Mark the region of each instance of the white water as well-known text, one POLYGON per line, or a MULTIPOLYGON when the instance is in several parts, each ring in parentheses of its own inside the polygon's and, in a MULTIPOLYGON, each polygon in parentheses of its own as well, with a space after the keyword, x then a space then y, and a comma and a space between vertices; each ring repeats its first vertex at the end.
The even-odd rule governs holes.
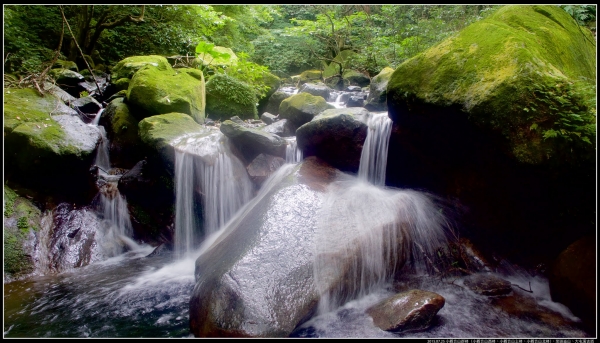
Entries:
POLYGON ((344 93, 342 92, 340 92, 337 96, 335 101, 333 102, 328 102, 337 108, 345 108, 346 106, 347 105, 343 102, 341 100, 344 93))
POLYGON ((229 147, 229 140, 218 130, 210 130, 196 134, 180 137, 171 144, 176 145, 175 168, 176 200, 175 229, 175 252, 178 257, 183 257, 192 253, 203 237, 217 231, 251 198, 254 186, 248 176, 246 169, 238 158, 234 156, 229 147), (195 199, 194 192, 201 195, 201 206, 195 199), (200 206, 202 210, 202 222, 198 214, 200 206), (203 235, 198 232, 199 226, 203 226, 203 235))
POLYGON ((97 113, 94 118, 94 119, 91 124, 95 126, 98 126, 100 119, 102 112, 103 114, 104 108, 101 108, 97 113))
MULTIPOLYGON (((98 174, 99 179, 103 179, 104 183, 101 187, 98 195, 100 216, 102 220, 102 225, 103 235, 98 236, 103 238, 98 242, 107 256, 116 256, 123 253, 124 248, 134 249, 138 249, 139 245, 132 240, 133 230, 129 213, 126 199, 119 191, 117 186, 120 175, 110 175, 111 166, 109 155, 109 141, 103 126, 97 126, 101 134, 101 140, 97 150, 95 164, 99 167, 98 174)), ((93 122, 96 126, 104 109, 101 109, 96 116, 93 122)))
POLYGON ((286 137, 285 139, 288 143, 286 147, 286 163, 290 163, 294 164, 300 162, 303 158, 303 154, 302 150, 298 148, 296 138, 295 136, 291 137, 286 137))
POLYGON ((389 139, 391 132, 392 122, 385 111, 380 113, 372 113, 368 120, 368 127, 367 136, 364 143, 361 156, 358 174, 359 178, 378 186, 385 186, 385 181, 389 139))

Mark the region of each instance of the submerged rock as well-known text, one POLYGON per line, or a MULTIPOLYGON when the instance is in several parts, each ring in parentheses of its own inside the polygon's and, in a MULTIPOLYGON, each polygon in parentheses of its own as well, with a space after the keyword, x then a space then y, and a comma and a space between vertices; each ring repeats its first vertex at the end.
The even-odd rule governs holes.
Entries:
POLYGON ((416 289, 394 295, 367 309, 367 312, 373 319, 374 324, 383 330, 399 332, 429 329, 433 319, 437 313, 445 304, 445 299, 437 293, 416 289))
POLYGON ((512 287, 510 282, 499 277, 489 274, 474 274, 467 276, 464 280, 464 285, 476 293, 488 296, 497 296, 509 294, 512 290, 512 287))
POLYGON ((248 174, 253 182, 259 186, 262 185, 267 178, 284 164, 285 164, 285 160, 283 158, 262 153, 261 152, 247 167, 248 174))

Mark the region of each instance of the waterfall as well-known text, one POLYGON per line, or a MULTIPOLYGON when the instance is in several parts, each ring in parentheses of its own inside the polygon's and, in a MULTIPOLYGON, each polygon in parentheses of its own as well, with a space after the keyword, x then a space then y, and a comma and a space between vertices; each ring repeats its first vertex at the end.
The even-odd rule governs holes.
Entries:
POLYGON ((359 166, 358 177, 375 185, 381 186, 385 185, 386 170, 389 138, 391 133, 392 122, 385 111, 380 113, 373 113, 368 120, 368 132, 363 147, 359 166))
POLYGON ((176 146, 175 180, 176 188, 175 243, 175 251, 179 258, 192 253, 201 237, 197 232, 199 226, 203 227, 203 236, 216 232, 252 197, 253 185, 242 163, 230 150, 228 138, 219 131, 215 130, 208 130, 213 132, 204 132, 179 138, 171 144, 176 146), (196 200, 195 194, 201 195, 201 200, 196 200), (201 211, 203 220, 199 221, 201 211))
POLYGON ((350 300, 363 297, 381 288, 392 279, 406 264, 423 273, 427 266, 423 260, 423 256, 434 256, 437 249, 447 244, 447 231, 450 227, 439 206, 429 195, 416 191, 385 188, 385 176, 389 139, 391 131, 391 121, 384 112, 372 114, 368 121, 369 128, 363 147, 357 179, 334 182, 329 186, 318 218, 315 261, 313 272, 318 291, 321 295, 317 311, 322 314, 332 311, 350 300), (347 280, 341 284, 333 280, 347 280))
POLYGON ((95 126, 98 126, 100 119, 102 112, 103 114, 104 108, 101 108, 97 113, 94 118, 91 124, 95 126))
POLYGON ((133 236, 133 230, 127 206, 127 202, 124 196, 119 192, 117 184, 121 176, 111 172, 111 167, 109 155, 109 142, 104 126, 96 126, 104 109, 98 111, 93 123, 101 133, 101 140, 97 150, 95 161, 95 165, 99 167, 98 174, 98 178, 99 192, 95 199, 98 204, 99 213, 102 220, 103 237, 101 242, 99 242, 107 256, 115 256, 121 254, 125 245, 132 249, 136 249, 140 247, 128 237, 133 236))
POLYGON ((303 151, 298 148, 296 138, 294 135, 293 137, 289 137, 285 138, 288 144, 287 143, 286 150, 286 163, 297 163, 303 160, 303 151))

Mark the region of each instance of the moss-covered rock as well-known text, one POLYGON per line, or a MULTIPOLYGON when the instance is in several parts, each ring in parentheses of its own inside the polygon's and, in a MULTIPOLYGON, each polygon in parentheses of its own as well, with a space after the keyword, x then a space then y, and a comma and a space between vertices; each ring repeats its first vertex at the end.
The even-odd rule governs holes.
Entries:
POLYGON ((101 123, 105 123, 104 127, 107 128, 107 133, 110 143, 109 148, 111 159, 116 165, 123 166, 132 165, 144 156, 141 155, 142 151, 140 145, 141 141, 138 134, 138 125, 139 121, 131 114, 128 105, 124 103, 124 98, 120 97, 111 101, 103 113, 101 123))
POLYGON ((100 138, 100 134, 97 128, 85 124, 76 116, 68 115, 74 110, 65 110, 66 105, 60 100, 49 94, 44 97, 39 96, 36 90, 30 89, 5 89, 4 94, 4 116, 5 170, 8 179, 15 178, 25 185, 55 188, 61 188, 65 186, 61 181, 70 182, 69 188, 74 190, 81 186, 82 194, 87 172, 94 156, 94 152, 100 138))
POLYGON ((247 84, 234 78, 224 74, 216 74, 209 79, 206 83, 206 112, 211 119, 215 119, 226 120, 234 116, 237 116, 242 119, 258 119, 257 100, 254 90, 247 84))
POLYGON ((381 72, 372 79, 369 88, 369 94, 366 100, 365 104, 365 108, 371 111, 383 111, 387 110, 387 86, 392 74, 395 70, 387 66, 386 68, 382 69, 381 72))
POLYGON ((151 65, 156 67, 162 71, 168 71, 173 69, 165 57, 157 55, 150 55, 148 56, 134 56, 123 59, 114 66, 111 71, 111 80, 117 80, 124 78, 131 79, 135 73, 143 67, 147 65, 151 65))
POLYGON ((32 272, 34 269, 34 262, 33 258, 25 245, 29 238, 30 231, 37 231, 41 226, 41 219, 42 215, 41 210, 34 205, 30 200, 19 196, 10 188, 4 185, 4 220, 3 235, 4 239, 3 246, 4 280, 17 278, 32 272))
POLYGON ((264 110, 264 112, 268 112, 278 116, 279 113, 279 109, 281 102, 285 99, 290 97, 291 95, 288 93, 283 92, 279 91, 274 92, 269 98, 268 102, 264 110))
POLYGON ((112 83, 117 91, 127 90, 131 81, 131 79, 127 78, 121 78, 116 80, 112 83))
POLYGON ((572 159, 574 155, 584 154, 586 158, 593 158, 594 150, 596 114, 595 110, 596 50, 593 34, 583 29, 559 6, 505 6, 487 18, 469 26, 454 36, 403 63, 395 71, 388 85, 388 101, 394 121, 405 112, 422 105, 432 105, 444 107, 459 106, 477 126, 500 133, 507 141, 509 154, 522 163, 539 164, 550 159, 572 159))
POLYGON ((134 107, 131 112, 138 120, 150 116, 175 112, 186 113, 198 123, 204 123, 205 113, 205 105, 204 82, 202 74, 198 70, 185 68, 174 70, 172 68, 164 70, 152 65, 147 65, 136 72, 129 85, 127 96, 127 103, 134 107))
POLYGON ((270 73, 264 73, 262 81, 264 85, 268 86, 269 88, 263 97, 260 97, 258 103, 258 113, 266 112, 264 111, 268 105, 270 98, 279 88, 281 84, 281 79, 278 77, 270 73))
POLYGON ((370 77, 360 72, 355 70, 348 69, 346 70, 345 70, 342 76, 344 80, 346 80, 349 85, 354 85, 362 87, 368 86, 370 83, 370 77))
POLYGON ((299 77, 298 84, 299 85, 309 82, 322 81, 322 72, 319 70, 314 69, 312 70, 307 70, 301 73, 299 77))
POLYGON ((298 93, 282 101, 279 108, 279 115, 281 119, 288 119, 288 122, 295 128, 296 128, 312 120, 317 115, 327 109, 331 109, 336 108, 332 105, 327 103, 323 97, 314 95, 307 93, 298 93))
POLYGON ((140 121, 138 125, 139 135, 142 141, 151 149, 158 152, 166 162, 173 166, 175 158, 174 148, 171 144, 173 140, 184 135, 188 134, 201 132, 207 130, 197 123, 188 115, 184 113, 168 113, 164 114, 148 117, 140 121))

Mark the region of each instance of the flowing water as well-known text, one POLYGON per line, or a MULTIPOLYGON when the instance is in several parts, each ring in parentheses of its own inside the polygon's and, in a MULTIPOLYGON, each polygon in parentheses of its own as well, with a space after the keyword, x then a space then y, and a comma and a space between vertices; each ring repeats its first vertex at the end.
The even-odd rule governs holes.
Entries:
MULTIPOLYGON (((510 315, 500 310, 494 299, 476 294, 463 287, 462 278, 446 279, 428 275, 422 263, 422 254, 432 254, 437 247, 444 244, 449 226, 434 198, 417 191, 385 188, 385 166, 388 130, 385 118, 376 116, 371 122, 358 178, 351 176, 328 186, 318 218, 314 276, 322 297, 317 314, 294 331, 290 337, 348 338, 392 338, 573 337, 586 337, 585 333, 571 324, 578 321, 565 307, 550 300, 547 280, 511 269, 496 271, 504 278, 522 286, 532 281, 532 295, 514 288, 514 294, 532 302, 537 311, 549 311, 570 322, 548 324, 527 312, 523 315, 510 315), (417 288, 438 293, 447 299, 432 328, 420 332, 392 333, 378 329, 365 311, 368 307, 397 292, 417 288), (338 271, 345 264, 355 266, 349 269, 350 291, 319 289, 322 280, 330 273, 338 271), (392 276, 400 271, 407 271, 400 281, 392 282, 392 276), (333 250, 343 252, 333 259, 326 256, 333 250), (414 268, 399 268, 405 264, 414 268)), ((284 165, 266 181, 252 200, 253 189, 242 164, 230 151, 227 140, 219 133, 209 131, 182 137, 176 141, 175 171, 176 191, 176 254, 149 255, 153 248, 145 245, 130 247, 129 251, 103 261, 57 274, 36 277, 4 284, 4 337, 135 337, 178 338, 191 337, 189 326, 189 300, 195 283, 194 272, 196 258, 227 234, 228 223, 242 219, 268 191, 289 174, 292 164, 302 160, 302 156, 291 140, 284 165)), ((103 204, 103 218, 123 228, 128 228, 118 196, 103 204)))
POLYGON ((286 137, 285 139, 288 143, 286 147, 286 163, 289 163, 294 164, 300 162, 303 158, 303 154, 302 150, 298 148, 296 138, 295 136, 291 137, 286 137))

